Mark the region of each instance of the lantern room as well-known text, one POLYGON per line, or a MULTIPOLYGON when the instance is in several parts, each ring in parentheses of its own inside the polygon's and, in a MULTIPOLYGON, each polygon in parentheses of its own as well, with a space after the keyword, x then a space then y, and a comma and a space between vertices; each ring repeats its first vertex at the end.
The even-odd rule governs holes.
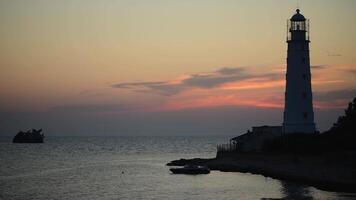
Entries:
POLYGON ((299 9, 297 9, 295 14, 291 17, 291 19, 287 21, 287 41, 298 40, 305 40, 309 41, 309 20, 307 19, 301 14, 299 9))

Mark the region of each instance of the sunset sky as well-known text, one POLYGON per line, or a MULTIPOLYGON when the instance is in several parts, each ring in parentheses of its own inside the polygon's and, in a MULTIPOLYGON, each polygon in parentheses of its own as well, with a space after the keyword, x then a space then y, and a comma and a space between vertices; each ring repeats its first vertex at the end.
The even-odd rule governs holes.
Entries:
MULTIPOLYGON (((220 135, 240 135, 252 126, 267 125, 278 125, 282 123, 284 100, 286 49, 286 22, 295 12, 298 0, 87 0, 0 0, 0 135, 12 135, 20 129, 43 128, 48 135, 169 135, 173 134, 220 135)), ((311 57, 315 120, 318 128, 322 131, 328 129, 356 94, 356 0, 299 0, 299 6, 303 15, 310 19, 311 57)))

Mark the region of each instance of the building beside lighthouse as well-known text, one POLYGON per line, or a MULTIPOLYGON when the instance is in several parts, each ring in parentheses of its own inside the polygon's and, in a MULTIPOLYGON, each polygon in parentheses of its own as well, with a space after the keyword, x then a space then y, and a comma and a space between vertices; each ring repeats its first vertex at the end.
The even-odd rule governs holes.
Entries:
POLYGON ((311 80, 309 48, 309 20, 307 19, 301 14, 298 8, 295 13, 288 22, 287 27, 287 42, 288 46, 287 59, 286 85, 285 94, 285 100, 283 124, 283 133, 315 133, 315 128, 313 106, 311 80))

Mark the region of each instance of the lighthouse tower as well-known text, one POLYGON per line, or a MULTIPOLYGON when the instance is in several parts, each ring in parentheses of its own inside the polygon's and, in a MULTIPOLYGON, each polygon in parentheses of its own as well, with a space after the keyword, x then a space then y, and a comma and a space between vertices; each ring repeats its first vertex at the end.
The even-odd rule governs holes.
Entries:
POLYGON ((313 107, 312 100, 311 76, 310 69, 309 46, 309 20, 307 19, 301 14, 298 8, 295 13, 288 22, 287 26, 288 30, 287 37, 288 48, 287 59, 286 85, 285 98, 285 103, 283 127, 283 132, 287 134, 290 133, 315 133, 315 128, 313 107))

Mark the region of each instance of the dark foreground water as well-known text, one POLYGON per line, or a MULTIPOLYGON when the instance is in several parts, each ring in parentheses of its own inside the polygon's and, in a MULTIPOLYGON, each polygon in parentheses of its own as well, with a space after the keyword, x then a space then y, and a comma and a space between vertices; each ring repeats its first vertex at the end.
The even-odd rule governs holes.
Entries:
POLYGON ((214 157, 217 144, 226 142, 229 138, 219 137, 116 137, 48 137, 45 144, 14 144, 10 143, 11 138, 1 138, 0 143, 0 199, 68 199, 72 200, 107 199, 200 199, 204 200, 211 199, 259 199, 263 198, 306 199, 355 199, 355 194, 338 193, 323 191, 310 187, 297 184, 245 173, 233 173, 212 171, 210 175, 172 175, 164 164, 177 158, 208 157, 214 157))

